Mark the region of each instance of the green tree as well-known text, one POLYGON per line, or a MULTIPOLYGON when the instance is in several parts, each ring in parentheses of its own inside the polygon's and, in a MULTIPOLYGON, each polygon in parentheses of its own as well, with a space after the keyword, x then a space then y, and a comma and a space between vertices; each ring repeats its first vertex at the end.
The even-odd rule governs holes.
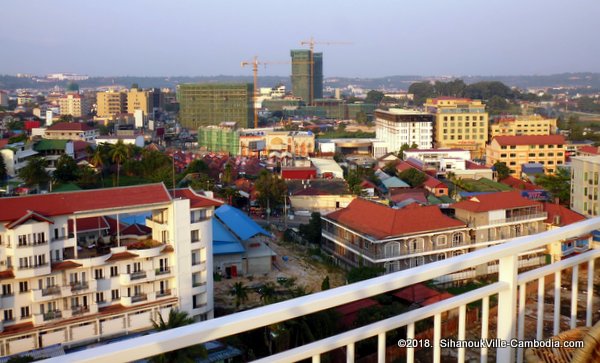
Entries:
POLYGON ((570 174, 568 170, 564 168, 558 168, 555 174, 541 174, 535 177, 535 184, 540 186, 544 189, 550 192, 554 198, 559 198, 560 204, 568 205, 570 201, 571 179, 570 174))
POLYGON ((364 124, 368 123, 368 116, 365 112, 361 111, 357 113, 355 117, 356 118, 356 122, 360 124, 364 124))
POLYGON ((117 164, 117 174, 116 185, 119 186, 120 180, 120 174, 121 164, 130 157, 131 152, 129 147, 122 142, 122 140, 118 140, 116 144, 112 146, 109 153, 111 160, 117 164))
POLYGON ((73 116, 69 114, 65 115, 60 116, 59 121, 62 122, 66 122, 68 123, 73 121, 73 116))
POLYGON ((488 101, 486 105, 487 112, 491 115, 496 115, 510 112, 510 104, 503 98, 494 94, 488 101))
POLYGON ((28 162, 26 166, 21 169, 18 173, 19 178, 23 180, 27 186, 47 186, 47 184, 50 180, 50 177, 45 168, 47 167, 47 161, 43 157, 37 156, 33 156, 28 162))
POLYGON ((510 170, 506 164, 506 163, 498 161, 499 162, 494 163, 493 168, 496 172, 497 178, 497 180, 502 180, 506 178, 510 175, 510 170))
POLYGON ((321 238, 322 227, 321 214, 318 212, 313 212, 309 221, 307 225, 301 224, 299 227, 299 231, 303 238, 310 243, 315 244, 320 244, 321 238))
POLYGON ((278 177, 278 175, 270 173, 263 169, 260 173, 258 178, 255 183, 255 187, 258 195, 258 202, 263 207, 273 208, 282 205, 287 192, 287 186, 284 180, 278 177))
POLYGON ((235 299, 236 309, 239 309, 240 305, 244 303, 248 300, 248 290, 249 290, 247 286, 245 286, 243 282, 236 282, 233 286, 233 287, 230 293, 231 296, 234 296, 235 299))
POLYGON ((191 173, 208 173, 209 169, 207 165, 204 161, 200 159, 196 159, 191 162, 187 167, 185 171, 186 174, 191 173))
POLYGON ((427 176, 422 172, 414 168, 410 168, 399 173, 398 178, 404 181, 414 188, 419 187, 427 180, 427 176))
POLYGON ((60 183, 68 183, 77 180, 79 176, 79 169, 77 164, 75 160, 67 154, 63 154, 58 158, 56 165, 56 169, 53 174, 53 179, 60 183))
POLYGON ((385 269, 380 267, 369 267, 362 266, 351 269, 348 273, 346 278, 349 283, 353 283, 365 280, 376 277, 382 275, 385 271, 385 269))
POLYGON ((404 152, 407 150, 413 149, 417 149, 418 147, 419 146, 415 143, 414 143, 411 145, 405 143, 404 145, 403 143, 397 154, 399 158, 404 159, 404 152))
MULTIPOLYGON (((78 177, 77 184, 82 188, 87 189, 98 188, 98 182, 97 173, 95 169, 87 165, 80 167, 78 174, 79 178, 78 177)), ((102 183, 101 185, 103 185, 103 181, 102 183)), ((102 176, 101 179, 102 181, 102 176)))
POLYGON ((230 162, 227 162, 223 170, 222 178, 222 182, 226 185, 229 185, 232 181, 233 166, 232 165, 230 162))
POLYGON ((436 95, 434 86, 428 82, 418 82, 410 85, 407 93, 413 94, 413 102, 417 105, 421 105, 427 100, 425 99, 433 97, 436 95))
MULTIPOLYGON (((180 362, 191 363, 195 362, 199 358, 207 358, 207 353, 206 349, 202 344, 198 344, 177 350, 164 353, 150 358, 150 361, 156 363, 176 363, 180 362)), ((170 309, 167 321, 164 320, 161 314, 159 314, 159 320, 152 320, 152 323, 155 330, 160 331, 165 331, 171 329, 180 327, 194 323, 193 318, 189 317, 187 313, 183 311, 179 311, 175 309, 170 309)))
POLYGON ((321 291, 328 290, 330 289, 330 280, 328 275, 327 275, 322 282, 321 287, 321 291))
POLYGON ((365 103, 368 103, 377 105, 381 102, 384 97, 384 93, 380 91, 374 90, 370 90, 367 94, 365 101, 365 103))
POLYGON ((273 303, 277 301, 277 292, 274 285, 271 283, 265 283, 259 290, 260 300, 266 305, 273 303))

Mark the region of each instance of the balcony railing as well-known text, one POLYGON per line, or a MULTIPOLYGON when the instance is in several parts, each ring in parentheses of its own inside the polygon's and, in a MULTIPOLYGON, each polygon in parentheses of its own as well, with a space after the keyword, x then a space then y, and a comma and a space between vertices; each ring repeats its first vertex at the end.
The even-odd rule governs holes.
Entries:
MULTIPOLYGON (((431 346, 427 352, 435 363, 450 357, 441 354, 453 354, 452 359, 461 362, 465 361, 467 348, 446 349, 441 346, 441 337, 448 337, 442 326, 442 317, 456 311, 458 324, 456 339, 465 340, 467 336, 467 305, 475 303, 481 307, 481 323, 477 328, 469 329, 469 340, 475 340, 496 338, 506 343, 514 339, 547 339, 561 331, 561 311, 566 313, 570 329, 580 325, 592 326, 592 314, 598 307, 593 307, 595 260, 600 258, 600 249, 593 249, 573 257, 522 273, 518 273, 519 255, 543 248, 552 243, 583 235, 600 228, 600 218, 596 218, 530 236, 521 237, 505 243, 454 257, 352 284, 190 325, 83 351, 51 359, 56 362, 94 362, 136 360, 201 343, 249 331, 402 288, 491 262, 498 262, 498 276, 496 280, 483 287, 352 330, 266 357, 260 362, 290 362, 308 359, 319 363, 321 355, 341 348, 345 352, 347 362, 353 362, 356 356, 355 345, 365 339, 374 338, 379 342, 373 350, 381 363, 386 360, 386 333, 404 327, 407 339, 414 339, 420 322, 433 320, 431 346), (534 287, 534 302, 527 305, 527 287, 534 287), (563 286, 563 272, 570 272, 570 288, 563 286), (525 315, 536 317, 535 324, 525 325, 525 315), (543 331, 545 320, 551 320, 552 332, 543 331), (561 293, 565 297, 564 289, 570 289, 570 300, 561 300, 561 293), (584 307, 581 321, 577 320, 579 306, 584 307), (546 303, 553 300, 553 309, 546 308, 546 303), (547 296, 547 290, 553 290, 553 297, 547 296), (561 303, 571 306, 561 310, 561 303), (588 270, 580 273, 580 266, 588 270), (497 307, 489 307, 497 301, 497 307), (586 281, 579 282, 580 276, 586 281)), ((497 362, 523 362, 524 349, 508 346, 477 349, 477 353, 485 363, 494 356, 497 362)), ((407 362, 415 362, 415 348, 409 347, 404 350, 407 362)))
POLYGON ((89 288, 89 284, 87 282, 83 281, 84 282, 73 282, 70 284, 72 292, 73 291, 84 290, 89 288))
POLYGON ((41 296, 47 296, 61 293, 61 289, 60 286, 59 286, 53 285, 55 286, 49 286, 43 289, 42 290, 41 294, 43 295, 41 296))
POLYGON ((49 311, 43 314, 43 317, 44 321, 47 321, 61 318, 62 316, 62 312, 59 310, 55 310, 53 311, 49 311))
POLYGON ((49 242, 48 241, 44 239, 45 240, 35 242, 23 243, 19 243, 17 244, 17 248, 29 247, 45 245, 49 242))
POLYGON ((131 301, 134 303, 147 300, 147 295, 145 294, 139 294, 131 297, 131 301))
POLYGON ((165 267, 157 269, 155 275, 160 275, 169 274, 171 272, 170 267, 165 267))
POLYGON ((171 295, 171 289, 165 289, 167 290, 157 291, 156 293, 156 297, 160 297, 169 296, 171 295))
POLYGON ((133 280, 141 279, 146 278, 147 275, 145 271, 135 271, 130 274, 130 279, 133 280))
POLYGON ((493 225, 500 224, 516 222, 543 218, 543 219, 547 218, 547 213, 545 212, 540 212, 542 213, 537 213, 522 215, 511 217, 492 220, 489 221, 489 225, 493 225))
POLYGON ((71 309, 72 314, 73 316, 78 315, 80 315, 89 312, 89 306, 73 306, 71 309))

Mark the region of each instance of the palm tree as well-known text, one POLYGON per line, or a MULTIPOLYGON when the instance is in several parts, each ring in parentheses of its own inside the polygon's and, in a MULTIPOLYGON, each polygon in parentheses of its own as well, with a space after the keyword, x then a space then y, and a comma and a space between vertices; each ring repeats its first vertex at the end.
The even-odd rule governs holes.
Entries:
POLYGON ((109 153, 112 161, 117 163, 117 186, 119 186, 120 172, 121 163, 125 160, 129 158, 131 154, 131 149, 120 140, 114 145, 112 147, 109 153))
POLYGON ((276 301, 276 291, 274 286, 270 283, 267 283, 261 287, 259 291, 260 296, 260 300, 266 305, 272 303, 276 301))
POLYGON ((247 301, 248 299, 248 287, 243 284, 243 282, 236 282, 233 286, 233 288, 230 293, 230 295, 235 297, 236 310, 237 309, 239 309, 240 305, 247 301))
POLYGON ((90 162, 94 167, 95 169, 99 170, 103 188, 104 186, 103 176, 104 174, 104 169, 105 161, 104 156, 105 150, 104 152, 105 147, 102 144, 97 146, 95 150, 92 153, 88 154, 91 155, 90 162))
POLYGON ((23 180, 28 186, 32 186, 36 185, 39 186, 43 184, 47 185, 50 180, 50 177, 45 168, 47 167, 47 161, 42 157, 38 156, 34 156, 28 160, 27 165, 21 169, 18 173, 19 178, 23 180))
MULTIPOLYGON (((201 344, 200 344, 161 354, 150 358, 150 361, 156 363, 168 363, 183 362, 190 363, 195 362, 197 358, 207 358, 207 353, 206 348, 201 344)), ((159 331, 163 331, 187 325, 194 323, 193 318, 189 317, 187 313, 183 311, 179 311, 175 309, 171 309, 169 312, 168 320, 165 322, 161 314, 158 315, 159 321, 152 319, 152 323, 155 330, 159 331)))

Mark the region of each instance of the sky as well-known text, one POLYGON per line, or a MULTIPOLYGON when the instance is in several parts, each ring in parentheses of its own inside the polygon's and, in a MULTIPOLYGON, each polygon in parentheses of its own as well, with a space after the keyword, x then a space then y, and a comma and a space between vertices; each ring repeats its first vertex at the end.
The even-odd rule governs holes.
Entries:
MULTIPOLYGON (((284 63, 290 60, 290 49, 302 49, 300 42, 311 38, 323 42, 345 42, 350 44, 317 44, 314 50, 324 52, 324 77, 378 77, 396 75, 448 76, 553 74, 567 72, 600 72, 600 20, 600 0, 360 0, 251 0, 85 0, 2 0, 0 7, 0 74, 73 72, 95 76, 188 76, 251 75, 251 68, 241 68, 240 63, 257 56, 259 61, 284 63)), ((269 64, 259 70, 259 75, 289 76, 290 64, 269 64)))

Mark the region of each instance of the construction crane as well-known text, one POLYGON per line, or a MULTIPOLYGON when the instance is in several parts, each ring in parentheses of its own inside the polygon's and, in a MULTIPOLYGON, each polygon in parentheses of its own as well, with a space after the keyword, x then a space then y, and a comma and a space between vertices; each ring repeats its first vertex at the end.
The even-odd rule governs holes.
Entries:
POLYGON ((254 90, 253 94, 254 116, 254 128, 258 128, 258 110, 256 104, 258 97, 258 68, 260 64, 266 67, 267 64, 287 64, 290 62, 259 61, 257 56, 254 56, 253 61, 242 61, 241 66, 242 68, 246 66, 252 66, 253 74, 254 90))
POLYGON ((310 60, 309 62, 311 66, 310 79, 311 91, 309 103, 311 105, 313 105, 314 97, 314 56, 313 58, 314 52, 314 47, 316 44, 323 45, 349 45, 354 43, 349 42, 335 41, 317 41, 311 36, 310 40, 302 41, 299 43, 303 46, 308 45, 310 52, 310 60))

